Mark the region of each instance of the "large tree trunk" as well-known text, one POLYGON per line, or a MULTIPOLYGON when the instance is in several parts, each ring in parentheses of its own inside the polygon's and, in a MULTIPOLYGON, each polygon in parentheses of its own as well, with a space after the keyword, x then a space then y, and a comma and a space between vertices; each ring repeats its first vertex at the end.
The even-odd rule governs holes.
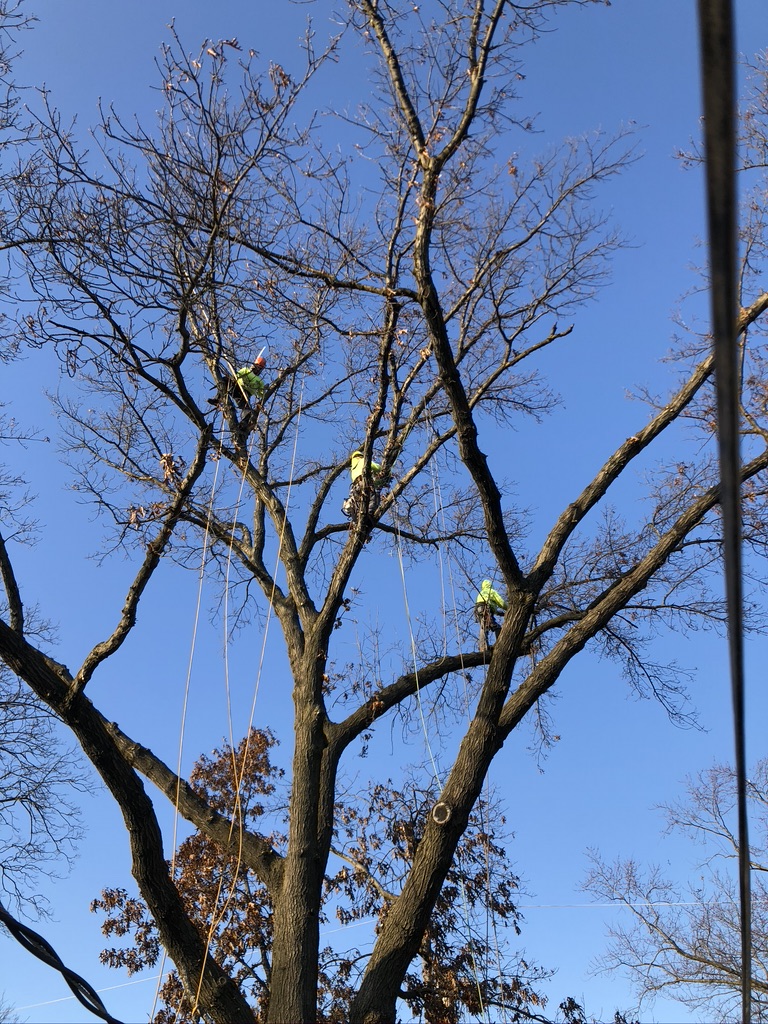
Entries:
POLYGON ((504 735, 499 724, 521 640, 530 617, 531 597, 520 595, 507 613, 487 674, 475 714, 462 742, 455 762, 426 826, 404 886, 382 925, 362 982, 351 1008, 350 1019, 354 1024, 393 1024, 396 1019, 396 1002, 409 966, 419 950, 433 910, 460 841, 466 829, 470 814, 480 794, 489 766, 502 744, 504 735))
POLYGON ((326 744, 319 682, 325 665, 313 647, 309 647, 303 657, 302 678, 297 681, 294 693, 296 716, 288 849, 285 859, 283 881, 279 893, 274 893, 272 964, 268 1024, 311 1024, 316 1020, 317 1003, 319 940, 319 925, 323 880, 330 836, 324 844, 319 841, 319 822, 323 784, 323 760, 326 744))

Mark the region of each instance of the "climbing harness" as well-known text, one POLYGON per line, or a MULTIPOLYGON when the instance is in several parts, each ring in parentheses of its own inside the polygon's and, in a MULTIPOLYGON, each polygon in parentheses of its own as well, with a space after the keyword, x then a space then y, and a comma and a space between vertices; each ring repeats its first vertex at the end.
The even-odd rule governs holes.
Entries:
POLYGON ((479 651, 484 654, 489 648, 489 638, 491 633, 496 639, 500 631, 500 626, 488 602, 482 601, 475 604, 474 612, 475 618, 479 625, 479 651))
POLYGON ((381 492, 386 482, 378 464, 372 461, 370 465, 370 476, 368 480, 361 464, 363 460, 362 451, 358 449, 351 455, 350 470, 352 474, 352 481, 349 494, 342 504, 341 509, 344 516, 351 520, 359 518, 361 514, 373 519, 381 503, 381 492), (368 492, 367 503, 365 499, 366 488, 368 492))
POLYGON ((222 408, 230 397, 244 414, 241 420, 241 429, 248 432, 252 426, 253 413, 257 411, 266 389, 259 375, 266 367, 266 361, 263 356, 266 346, 263 346, 252 365, 245 365, 237 369, 225 358, 229 373, 225 380, 217 386, 215 394, 206 401, 216 408, 222 408), (251 409, 251 397, 257 398, 257 410, 251 409))
POLYGON ((372 482, 369 486, 368 502, 364 505, 364 497, 365 483, 364 478, 360 477, 352 484, 349 495, 342 504, 341 510, 345 517, 351 520, 358 518, 363 510, 369 519, 374 517, 381 503, 381 493, 372 482))

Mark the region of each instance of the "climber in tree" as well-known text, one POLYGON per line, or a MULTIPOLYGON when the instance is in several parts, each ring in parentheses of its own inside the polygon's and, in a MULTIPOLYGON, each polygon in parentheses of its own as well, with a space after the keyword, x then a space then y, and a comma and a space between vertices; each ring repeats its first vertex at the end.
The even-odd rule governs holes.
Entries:
MULTIPOLYGON (((257 405, 261 402, 266 389, 265 385, 260 375, 266 366, 266 362, 261 353, 256 359, 253 364, 240 367, 233 376, 227 377, 223 390, 224 396, 230 396, 241 410, 251 410, 250 398, 255 396, 257 405)), ((210 405, 219 406, 221 401, 222 392, 207 400, 210 405)))
POLYGON ((491 581, 486 578, 482 584, 475 601, 475 617, 480 626, 480 652, 488 650, 489 633, 493 633, 494 637, 498 636, 500 629, 496 616, 503 616, 508 607, 507 603, 493 587, 491 581))
MULTIPOLYGON (((358 514, 365 484, 365 459, 361 449, 356 449, 350 457, 350 467, 351 485, 349 495, 342 505, 342 512, 348 518, 353 518, 358 514)), ((372 516, 377 509, 380 501, 380 492, 385 483, 380 464, 370 461, 370 476, 371 490, 368 498, 367 513, 372 516)))

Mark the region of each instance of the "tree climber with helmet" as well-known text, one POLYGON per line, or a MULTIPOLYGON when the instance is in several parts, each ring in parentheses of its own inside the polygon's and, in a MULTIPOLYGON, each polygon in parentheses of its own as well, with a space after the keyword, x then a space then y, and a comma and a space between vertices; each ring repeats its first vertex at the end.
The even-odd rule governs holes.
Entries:
MULTIPOLYGON (((364 453, 361 449, 356 449, 350 457, 350 467, 351 485, 349 494, 342 505, 342 512, 348 518, 354 518, 359 512, 366 481, 364 453)), ((380 499, 380 492, 385 483, 379 463, 370 461, 370 492, 367 504, 367 515, 372 516, 378 507, 380 499)))
MULTIPOLYGON (((240 367, 234 375, 228 377, 224 383, 224 395, 232 397, 238 407, 243 410, 251 410, 250 398, 255 396, 257 403, 257 408, 263 398, 266 388, 260 374, 266 366, 266 362, 261 353, 252 364, 240 367)), ((209 404, 219 407, 222 395, 219 393, 208 400, 209 404)))
POLYGON ((480 626, 480 652, 488 650, 489 633, 493 633, 494 638, 500 633, 500 625, 496 620, 496 616, 503 616, 508 607, 507 603, 493 587, 491 580, 485 579, 482 584, 475 601, 475 617, 480 626))
POLYGON ((266 360, 260 355, 254 362, 252 366, 244 366, 237 370, 234 380, 235 386, 235 401, 243 408, 250 408, 250 397, 256 397, 258 406, 263 398, 266 388, 260 374, 266 366, 266 360))

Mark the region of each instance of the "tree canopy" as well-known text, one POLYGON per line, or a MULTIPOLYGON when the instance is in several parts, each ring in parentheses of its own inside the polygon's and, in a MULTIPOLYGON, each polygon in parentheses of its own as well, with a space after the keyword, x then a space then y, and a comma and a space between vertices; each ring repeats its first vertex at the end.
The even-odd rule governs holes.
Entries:
MULTIPOLYGON (((457 873, 494 917, 516 921, 512 891, 481 891, 478 857, 495 852, 492 830, 476 827, 489 768, 503 744, 587 646, 613 660, 636 691, 657 698, 674 719, 687 715, 678 669, 652 655, 658 631, 722 623, 718 481, 713 456, 713 364, 705 331, 679 345, 666 394, 647 396, 637 423, 534 544, 530 539, 536 495, 515 495, 485 452, 485 431, 533 426, 556 403, 540 355, 569 338, 578 309, 595 295, 622 240, 596 203, 597 191, 635 158, 631 131, 595 132, 542 154, 527 156, 533 123, 516 100, 524 53, 564 0, 433 2, 403 10, 385 0, 347 0, 336 37, 320 44, 308 31, 301 74, 264 60, 234 39, 207 41, 191 55, 173 33, 159 63, 161 104, 155 125, 136 123, 105 107, 89 148, 47 102, 4 167, 0 240, 13 284, 6 307, 5 356, 36 349, 56 353, 62 370, 53 398, 76 489, 111 531, 102 557, 126 557, 133 574, 107 633, 80 660, 64 664, 30 627, 11 537, 0 538, 3 591, 0 658, 71 731, 123 814, 141 905, 117 888, 104 907, 124 922, 136 912, 143 942, 162 945, 174 963, 190 1019, 309 1021, 327 1013, 370 1024, 395 1020, 400 997, 423 1007, 446 996, 434 964, 468 959, 457 938, 436 957, 435 945, 451 932, 457 873), (232 763, 233 776, 214 785, 169 766, 171 754, 121 730, 97 705, 96 683, 136 630, 140 603, 170 561, 218 579, 243 628, 263 629, 273 615, 279 625, 293 706, 292 756, 284 830, 269 829, 241 792, 236 753, 252 734, 246 721, 215 763, 232 763), (448 558, 459 583, 452 605, 471 609, 484 576, 505 593, 507 608, 493 649, 482 651, 473 626, 454 638, 441 625, 451 612, 445 600, 409 610, 409 630, 384 654, 372 635, 353 664, 338 658, 339 638, 366 598, 356 587, 363 560, 384 549, 418 565, 430 552, 448 558), (326 1007, 319 923, 354 884, 377 919, 374 949, 350 968, 343 1007, 326 1007), (217 849, 223 886, 259 885, 258 912, 245 965, 230 936, 203 928, 215 911, 190 907, 188 866, 217 849), (439 724, 440 755, 353 788, 354 758, 375 730, 418 727, 425 717, 439 724), (315 114, 324 73, 347 58, 353 40, 362 48, 371 88, 330 132, 315 114), (195 832, 170 865, 156 802, 150 781, 195 832), (235 381, 267 346, 262 395, 248 397, 235 381), (628 509, 614 496, 641 465, 645 492, 628 509), (349 519, 340 512, 355 450, 362 460, 349 519), (270 962, 253 971, 267 935, 270 962), (526 156, 510 156, 517 139, 526 141, 526 156), (368 856, 385 838, 388 855, 368 856)), ((755 182, 747 200, 738 326, 743 340, 746 537, 754 586, 762 589, 767 455, 762 316, 768 307, 759 257, 764 251, 764 82, 758 81, 744 120, 743 164, 755 182)), ((539 1012, 525 967, 518 964, 511 994, 501 983, 477 999, 517 999, 520 1018, 539 1012)), ((150 700, 154 680, 136 681, 150 700)))

